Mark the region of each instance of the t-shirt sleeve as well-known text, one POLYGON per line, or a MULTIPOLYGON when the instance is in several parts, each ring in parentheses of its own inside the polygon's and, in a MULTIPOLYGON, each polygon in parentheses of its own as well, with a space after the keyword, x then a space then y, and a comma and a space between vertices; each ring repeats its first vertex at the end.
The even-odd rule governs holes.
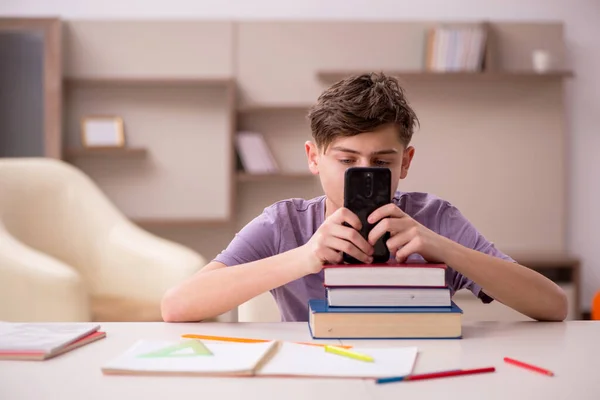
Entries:
MULTIPOLYGON (((463 215, 455 206, 448 205, 442 214, 440 225, 440 231, 445 233, 448 238, 466 247, 483 253, 491 256, 500 258, 511 262, 515 262, 512 258, 498 250, 493 243, 487 240, 463 215)), ((485 303, 489 303, 494 300, 483 291, 480 286, 468 278, 452 269, 450 269, 447 279, 450 287, 453 291, 457 291, 461 289, 468 289, 477 297, 485 303)))
POLYGON ((225 264, 227 266, 232 266, 252 262, 278 254, 280 245, 280 229, 276 215, 271 208, 267 208, 258 216, 251 221, 238 232, 226 248, 212 260, 225 264))

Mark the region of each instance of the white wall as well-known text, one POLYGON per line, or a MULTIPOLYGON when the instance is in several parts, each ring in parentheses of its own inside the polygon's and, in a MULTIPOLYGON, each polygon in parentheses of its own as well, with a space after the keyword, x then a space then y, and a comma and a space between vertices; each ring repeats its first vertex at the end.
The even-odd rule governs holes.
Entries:
POLYGON ((600 289, 600 245, 600 80, 597 75, 600 68, 600 0, 452 0, 327 0, 254 0, 138 0, 132 1, 108 0, 1 0, 0 15, 27 16, 58 16, 67 19, 128 18, 180 18, 259 19, 297 19, 440 20, 477 20, 482 19, 505 20, 562 20, 565 24, 567 45, 572 68, 577 76, 568 82, 566 102, 568 113, 569 161, 569 247, 572 253, 582 258, 584 263, 583 278, 584 287, 583 306, 587 309, 594 293, 600 289))

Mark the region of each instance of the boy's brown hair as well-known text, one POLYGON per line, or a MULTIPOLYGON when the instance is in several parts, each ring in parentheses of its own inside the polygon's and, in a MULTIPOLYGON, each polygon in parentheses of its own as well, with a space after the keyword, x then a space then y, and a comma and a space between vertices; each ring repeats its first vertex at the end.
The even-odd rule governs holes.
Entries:
POLYGON ((406 146, 410 143, 414 130, 414 126, 419 123, 417 116, 408 103, 403 90, 398 81, 394 78, 381 73, 370 73, 347 78, 336 83, 322 93, 319 97, 317 102, 310 110, 308 116, 310 123, 313 137, 318 147, 324 150, 336 138, 341 136, 346 137, 372 131, 387 125, 393 125, 397 127, 400 141, 406 146))

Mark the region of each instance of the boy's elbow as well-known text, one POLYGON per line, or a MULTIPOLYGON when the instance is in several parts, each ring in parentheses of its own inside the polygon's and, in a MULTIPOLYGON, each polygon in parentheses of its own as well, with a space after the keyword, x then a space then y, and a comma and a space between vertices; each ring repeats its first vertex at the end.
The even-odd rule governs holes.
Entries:
POLYGON ((558 304, 556 316, 556 321, 563 321, 567 318, 568 314, 569 305, 568 302, 568 298, 565 292, 562 288, 559 287, 557 298, 558 298, 557 302, 558 304))
POLYGON ((166 292, 161 301, 161 316, 164 322, 182 322, 186 321, 184 308, 180 299, 176 296, 175 289, 171 289, 166 292))
POLYGON ((553 297, 553 301, 549 302, 550 306, 550 309, 546 318, 542 318, 541 320, 546 321, 559 322, 563 321, 567 318, 569 306, 568 302, 568 298, 564 290, 557 285, 556 288, 556 292, 553 297))

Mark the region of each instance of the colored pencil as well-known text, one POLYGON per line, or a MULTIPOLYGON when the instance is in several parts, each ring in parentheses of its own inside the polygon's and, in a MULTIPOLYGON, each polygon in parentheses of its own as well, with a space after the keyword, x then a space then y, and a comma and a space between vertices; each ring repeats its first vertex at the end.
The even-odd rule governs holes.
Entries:
MULTIPOLYGON (((204 340, 221 341, 229 342, 246 343, 262 343, 271 341, 273 340, 260 339, 244 338, 236 337, 214 336, 207 335, 189 334, 184 334, 181 338, 196 339, 204 340)), ((297 344, 301 344, 306 345, 324 347, 329 345, 326 344, 304 342, 294 342, 297 344)), ((352 348, 352 346, 342 345, 336 345, 334 346, 347 349, 352 348)))
POLYGON ((374 358, 366 354, 358 353, 336 346, 332 346, 326 345, 325 350, 326 352, 346 357, 361 361, 370 362, 374 362, 374 358))
POLYGON ((553 372, 546 369, 541 368, 524 362, 513 359, 508 357, 504 357, 504 361, 510 364, 541 373, 548 376, 554 376, 553 372))
POLYGON ((432 379, 450 377, 494 372, 496 367, 485 367, 487 368, 482 368, 466 370, 457 370, 443 371, 423 374, 402 376, 403 377, 395 377, 383 378, 377 379, 376 383, 380 384, 404 381, 411 381, 432 379))

